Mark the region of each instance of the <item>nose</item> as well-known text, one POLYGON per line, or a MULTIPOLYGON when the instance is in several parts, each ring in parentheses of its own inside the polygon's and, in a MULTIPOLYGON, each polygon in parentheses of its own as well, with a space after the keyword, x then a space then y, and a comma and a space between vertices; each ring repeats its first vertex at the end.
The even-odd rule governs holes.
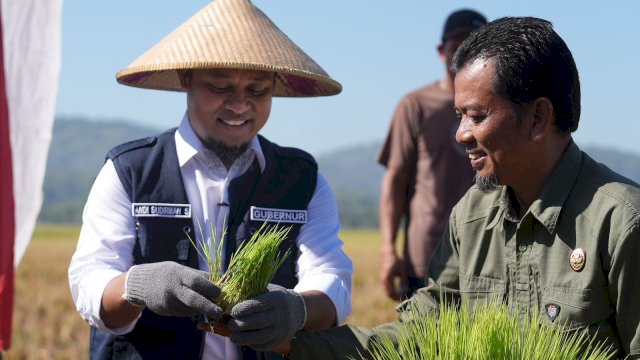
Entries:
POLYGON ((469 120, 465 120, 464 116, 460 121, 459 125, 456 131, 455 138, 456 141, 461 144, 465 144, 470 143, 474 141, 474 138, 472 132, 469 128, 469 120))
POLYGON ((225 102, 225 107, 230 110, 237 114, 241 114, 247 111, 250 107, 249 102, 245 93, 241 91, 235 91, 228 96, 225 102))

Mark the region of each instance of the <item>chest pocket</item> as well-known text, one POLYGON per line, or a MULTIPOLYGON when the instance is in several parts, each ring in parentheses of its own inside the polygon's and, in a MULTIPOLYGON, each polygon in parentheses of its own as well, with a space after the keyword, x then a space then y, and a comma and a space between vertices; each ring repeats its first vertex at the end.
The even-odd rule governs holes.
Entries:
POLYGON ((542 291, 542 299, 539 310, 545 323, 560 322, 570 329, 578 328, 601 323, 606 322, 613 313, 613 307, 609 301, 608 292, 606 286, 596 288, 578 289, 562 287, 545 287, 542 291), (559 311, 554 319, 546 314, 546 306, 549 304, 554 304, 559 306, 559 311))
POLYGON ((602 343, 615 349, 620 349, 621 345, 614 329, 614 311, 609 299, 608 292, 605 286, 594 288, 579 289, 562 287, 547 287, 542 289, 542 298, 539 318, 541 325, 550 326, 553 322, 565 326, 565 332, 571 332, 587 330, 591 338, 597 343, 602 343), (553 311, 548 310, 549 304, 553 304, 553 311))
POLYGON ((481 305, 487 302, 501 302, 505 300, 506 292, 505 280, 475 276, 468 276, 460 274, 459 277, 460 295, 463 301, 468 301, 472 311, 476 305, 481 305))

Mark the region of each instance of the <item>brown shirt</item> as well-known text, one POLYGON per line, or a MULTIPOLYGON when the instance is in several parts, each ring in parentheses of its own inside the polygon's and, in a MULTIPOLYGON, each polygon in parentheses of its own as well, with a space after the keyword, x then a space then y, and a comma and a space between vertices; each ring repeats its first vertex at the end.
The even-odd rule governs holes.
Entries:
POLYGON ((436 82, 408 94, 402 99, 394 114, 388 135, 378 156, 378 162, 388 168, 393 168, 407 172, 409 181, 407 192, 409 208, 405 210, 406 220, 406 239, 404 252, 405 264, 409 276, 422 277, 426 269, 427 263, 437 243, 443 234, 451 209, 471 185, 474 174, 463 146, 455 142, 455 134, 458 124, 453 106, 453 93, 441 89, 436 82))

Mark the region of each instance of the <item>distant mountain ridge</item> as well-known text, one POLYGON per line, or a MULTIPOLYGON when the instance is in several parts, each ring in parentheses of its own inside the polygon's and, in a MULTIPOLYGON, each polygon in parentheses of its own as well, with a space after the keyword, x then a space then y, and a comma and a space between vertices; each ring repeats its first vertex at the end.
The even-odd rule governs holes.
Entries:
POLYGON ((52 140, 47 162, 47 166, 44 184, 44 202, 39 218, 40 222, 63 223, 80 223, 82 210, 91 186, 105 159, 107 151, 114 146, 126 141, 155 134, 158 130, 142 126, 133 125, 123 120, 103 121, 93 121, 79 117, 58 117, 54 123, 52 140))
MULTIPOLYGON (((39 218, 39 222, 54 223, 80 223, 82 210, 92 183, 103 163, 107 152, 110 148, 123 142, 156 134, 163 130, 134 124, 126 121, 94 121, 79 117, 58 117, 54 123, 52 143, 50 148, 44 185, 44 202, 39 218)), ((320 171, 330 184, 337 198, 342 227, 376 227, 378 223, 378 209, 380 186, 384 168, 375 161, 381 143, 377 141, 339 149, 317 156, 320 171)), ((640 183, 640 156, 606 148, 590 146, 582 149, 593 158, 634 181, 640 183)))

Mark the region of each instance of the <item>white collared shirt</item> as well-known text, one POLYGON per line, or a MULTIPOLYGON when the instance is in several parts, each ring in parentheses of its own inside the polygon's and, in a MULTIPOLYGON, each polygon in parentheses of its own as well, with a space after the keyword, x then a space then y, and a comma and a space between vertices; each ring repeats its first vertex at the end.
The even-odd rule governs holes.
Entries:
MULTIPOLYGON (((72 258, 68 272, 71 291, 77 310, 90 325, 114 334, 125 334, 133 329, 137 320, 124 327, 112 329, 106 327, 100 317, 100 305, 105 287, 113 278, 126 271, 133 265, 133 249, 136 237, 135 219, 131 214, 131 202, 116 172, 112 162, 107 160, 93 184, 84 209, 82 225, 76 251, 72 258)), ((351 311, 351 278, 353 270, 351 261, 342 250, 342 242, 338 237, 340 229, 336 200, 325 179, 318 173, 317 185, 308 208, 308 222, 302 225, 297 241, 299 256, 297 263, 297 274, 299 281, 294 290, 300 292, 311 290, 321 290, 332 300, 337 312, 338 322, 342 324, 351 311)), ((177 154, 185 189, 190 203, 198 241, 213 238, 210 229, 214 229, 216 242, 220 239, 229 207, 218 205, 228 202, 228 186, 232 180, 245 172, 256 158, 262 172, 266 166, 264 156, 257 137, 253 138, 247 151, 234 162, 228 171, 219 159, 204 148, 191 127, 186 114, 175 134, 177 154), (198 228, 198 222, 201 222, 203 235, 198 228)), ((204 359, 238 359, 237 347, 225 337, 206 333, 204 359)), ((207 270, 206 264, 201 260, 200 269, 207 270)))

